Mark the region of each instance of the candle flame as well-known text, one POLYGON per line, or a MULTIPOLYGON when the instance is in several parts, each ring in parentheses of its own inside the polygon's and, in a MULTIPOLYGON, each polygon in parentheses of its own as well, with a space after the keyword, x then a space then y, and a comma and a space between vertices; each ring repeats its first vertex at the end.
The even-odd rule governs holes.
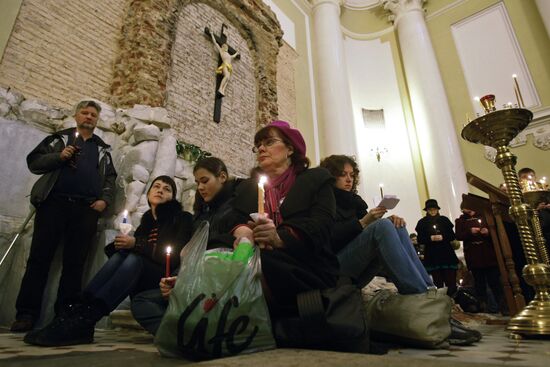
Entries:
POLYGON ((381 187, 384 187, 384 185, 385 184, 381 183, 380 182, 379 187, 383 188, 381 187))
POLYGON ((459 284, 462 285, 463 283, 463 279, 459 279, 459 284))
POLYGON ((267 177, 263 175, 259 177, 258 185, 262 186, 262 188, 264 184, 267 183, 267 177))
POLYGON ((434 227, 432 228, 437 229, 437 226, 435 225, 432 226, 434 227))
POLYGON ((477 96, 475 96, 474 99, 477 103, 478 102, 480 101, 480 98, 477 96))
POLYGON ((78 132, 75 132, 75 139, 78 138, 79 134, 78 132))
POLYGON ((128 215, 128 210, 124 210, 123 215, 125 217, 129 216, 128 215))
POLYGON ((167 246, 166 249, 166 254, 169 255, 170 255, 172 250, 171 246, 167 246))
POLYGON ((513 74, 512 76, 513 78, 517 78, 517 74, 513 74))
POLYGON ((480 219, 478 219, 478 223, 481 224, 482 220, 480 219))

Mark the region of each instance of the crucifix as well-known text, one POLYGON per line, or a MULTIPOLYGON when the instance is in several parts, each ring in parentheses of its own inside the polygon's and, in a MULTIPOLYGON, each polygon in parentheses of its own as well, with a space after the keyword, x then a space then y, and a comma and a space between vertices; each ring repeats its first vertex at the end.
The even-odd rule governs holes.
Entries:
POLYGON ((204 31, 207 36, 209 36, 219 52, 218 64, 216 81, 216 84, 214 114, 213 120, 219 124, 221 117, 221 110, 222 100, 225 95, 225 89, 231 77, 232 71, 232 59, 240 59, 240 54, 234 49, 227 44, 227 37, 223 30, 228 27, 224 24, 222 24, 220 34, 219 36, 215 35, 208 27, 205 27, 204 31))

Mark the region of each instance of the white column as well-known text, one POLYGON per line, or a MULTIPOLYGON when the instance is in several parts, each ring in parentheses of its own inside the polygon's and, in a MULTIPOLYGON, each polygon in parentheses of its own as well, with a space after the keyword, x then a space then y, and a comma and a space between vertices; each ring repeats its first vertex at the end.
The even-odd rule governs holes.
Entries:
POLYGON ((323 152, 325 156, 332 154, 340 154, 357 155, 356 140, 350 90, 344 52, 343 34, 340 27, 340 8, 343 0, 313 0, 313 50, 315 54, 316 78, 319 99, 320 117, 322 128, 320 132, 323 152))
POLYGON ((413 112, 430 198, 437 199, 444 215, 458 216, 460 212, 461 195, 469 190, 465 175, 465 171, 457 136, 457 130, 454 125, 442 79, 426 24, 422 6, 425 0, 383 0, 384 7, 393 13, 393 19, 396 26, 413 112))
POLYGON ((548 0, 535 0, 540 15, 544 23, 547 32, 549 37, 550 37, 550 1, 548 0))

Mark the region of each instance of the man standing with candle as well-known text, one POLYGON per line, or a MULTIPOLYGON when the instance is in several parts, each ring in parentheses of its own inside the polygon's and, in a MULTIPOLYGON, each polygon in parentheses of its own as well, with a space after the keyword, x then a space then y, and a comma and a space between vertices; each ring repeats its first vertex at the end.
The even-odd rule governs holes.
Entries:
POLYGON ((464 242, 464 253, 467 267, 472 273, 474 277, 476 294, 481 303, 481 312, 498 312, 498 305, 503 304, 503 291, 500 280, 500 274, 496 257, 492 241, 487 227, 479 215, 472 209, 462 202, 460 207, 463 214, 455 220, 456 234, 456 238, 464 242), (488 308, 487 285, 490 288, 497 303, 496 306, 488 308))
POLYGON ((41 175, 31 190, 31 203, 37 208, 34 225, 34 230, 30 253, 16 304, 17 314, 10 331, 21 332, 30 330, 40 315, 43 294, 53 256, 62 239, 64 244, 63 251, 63 267, 55 306, 56 314, 80 292, 83 268, 92 239, 96 232, 98 218, 108 205, 114 198, 116 174, 109 151, 111 147, 93 133, 98 121, 101 108, 98 103, 90 100, 84 100, 75 105, 74 115, 77 127, 63 130, 48 136, 27 156, 27 164, 32 173, 41 175))

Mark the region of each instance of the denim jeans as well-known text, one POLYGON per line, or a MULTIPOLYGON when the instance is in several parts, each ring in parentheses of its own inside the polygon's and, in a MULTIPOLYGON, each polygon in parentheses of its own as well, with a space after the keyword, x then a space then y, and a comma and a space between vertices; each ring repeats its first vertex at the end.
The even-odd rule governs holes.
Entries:
POLYGON ((84 290, 84 294, 103 301, 109 310, 109 312, 113 310, 128 296, 144 290, 158 288, 159 281, 163 275, 163 270, 161 266, 154 263, 149 259, 137 254, 124 251, 119 251, 112 256, 104 265, 89 283, 84 290))
POLYGON ((156 288, 141 292, 137 294, 132 298, 131 307, 132 315, 139 324, 151 334, 155 335, 160 325, 161 321, 168 306, 168 300, 163 298, 159 288, 156 288))
POLYGON ((433 286, 433 282, 420 261, 411 242, 407 230, 403 227, 397 229, 389 219, 379 219, 369 225, 353 240, 337 254, 342 274, 352 277, 358 281, 358 285, 362 288, 377 275, 384 275, 392 280, 401 294, 414 294, 425 293, 428 287, 433 286))

